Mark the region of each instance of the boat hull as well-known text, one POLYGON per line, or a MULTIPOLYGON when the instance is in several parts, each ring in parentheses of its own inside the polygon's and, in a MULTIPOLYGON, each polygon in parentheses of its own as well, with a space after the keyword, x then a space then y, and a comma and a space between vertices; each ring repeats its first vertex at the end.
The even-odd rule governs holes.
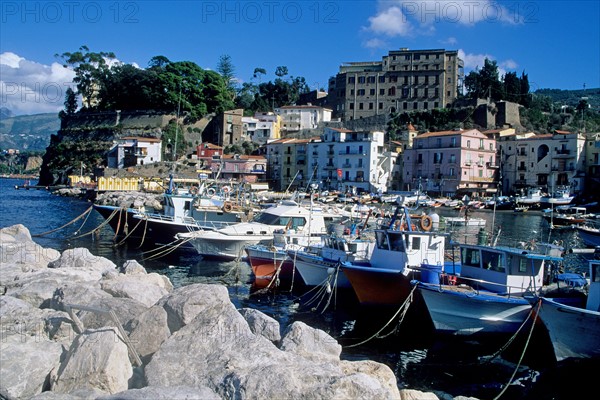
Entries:
POLYGON ((294 266, 292 261, 288 256, 286 252, 278 249, 270 250, 268 246, 252 246, 246 247, 246 251, 249 264, 250 264, 256 280, 267 281, 271 281, 275 275, 284 280, 292 280, 294 273, 294 266))
POLYGON ((553 347, 556 358, 559 361, 569 358, 593 358, 600 357, 600 312, 583 309, 562 304, 553 299, 543 298, 541 300, 542 304, 539 310, 539 316, 548 331, 553 347))
POLYGON ((579 236, 585 244, 587 246, 595 247, 600 246, 600 231, 594 231, 585 229, 581 227, 577 227, 578 234, 579 236))
MULTIPOLYGON (((347 265, 342 264, 342 270, 350 282, 361 305, 372 306, 399 306, 406 300, 412 289, 410 282, 412 278, 405 275, 398 270, 393 270, 371 267, 367 266, 347 265)), ((412 274, 412 272, 406 271, 407 273, 412 274)))
POLYGON ((418 286, 437 333, 464 336, 486 334, 510 334, 516 332, 528 317, 531 311, 531 304, 523 297, 509 297, 496 294, 464 289, 458 286, 425 284, 419 281, 418 286))
POLYGON ((351 289, 352 287, 344 272, 340 268, 340 264, 336 262, 326 260, 319 256, 306 254, 297 254, 294 262, 297 270, 304 282, 305 286, 320 286, 328 283, 333 284, 338 288, 351 289))

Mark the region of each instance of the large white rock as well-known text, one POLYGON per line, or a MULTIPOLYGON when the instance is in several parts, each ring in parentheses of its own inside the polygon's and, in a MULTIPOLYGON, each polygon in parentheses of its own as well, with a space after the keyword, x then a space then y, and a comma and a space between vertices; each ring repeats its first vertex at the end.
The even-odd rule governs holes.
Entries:
MULTIPOLYGON (((8 265, 19 265, 26 270, 44 268, 51 262, 59 258, 61 252, 48 248, 44 248, 33 241, 29 231, 25 226, 19 224, 0 229, 0 267, 8 265)), ((0 268, 0 272, 3 272, 0 268)))
POLYGON ((104 328, 97 330, 89 330, 78 336, 73 342, 65 359, 59 368, 57 380, 51 390, 61 393, 68 393, 76 389, 87 388, 97 389, 112 394, 127 390, 129 380, 134 373, 128 355, 128 349, 115 328, 104 328))
POLYGON ((159 285, 163 283, 163 279, 158 279, 158 274, 146 274, 126 275, 120 274, 101 281, 101 289, 115 297, 120 297, 134 299, 149 307, 155 304, 161 298, 169 292, 159 285))
POLYGON ((142 360, 146 360, 159 349, 160 345, 169 337, 170 333, 167 323, 167 313, 161 306, 154 306, 133 319, 126 324, 124 328, 129 334, 130 341, 142 360))
POLYGON ((47 384, 51 371, 59 367, 61 356, 64 350, 60 343, 49 340, 43 334, 33 335, 22 333, 23 334, 3 335, 0 341, 0 397, 10 399, 27 399, 41 392, 47 384))
POLYGON ((145 400, 149 399, 156 400, 201 400, 221 400, 221 397, 216 394, 212 389, 205 387, 196 388, 187 386, 177 386, 173 387, 147 387, 140 389, 134 389, 108 396, 102 396, 97 399, 100 400, 121 400, 125 399, 130 400, 145 400))
MULTIPOLYGON (((398 389, 389 385, 390 368, 382 365, 381 369, 386 371, 383 378, 378 374, 371 375, 372 370, 358 365, 354 370, 330 354, 315 361, 315 357, 305 357, 299 353, 311 353, 305 350, 323 348, 315 344, 302 347, 304 351, 294 353, 280 350, 273 343, 262 336, 253 334, 248 325, 226 296, 218 295, 226 288, 214 290, 216 285, 189 285, 184 293, 177 289, 169 295, 171 303, 186 308, 185 299, 177 297, 184 295, 191 300, 197 315, 169 337, 152 357, 145 369, 148 386, 174 386, 187 385, 195 387, 209 386, 223 398, 322 398, 327 399, 358 398, 399 399, 398 389)), ((322 337, 307 329, 298 329, 298 336, 305 334, 312 335, 315 339, 297 337, 296 343, 309 343, 322 337)), ((329 347, 330 338, 325 341, 325 348, 329 347)))
POLYGON ((59 259, 48 264, 48 268, 79 268, 100 273, 100 276, 107 271, 113 271, 116 269, 116 265, 111 261, 103 257, 93 255, 87 248, 66 249, 61 255, 59 259))
POLYGON ((342 348, 337 341, 325 332, 311 327, 302 322, 297 321, 288 327, 281 342, 280 348, 285 351, 291 352, 316 361, 331 359, 339 361, 342 348))
POLYGON ((258 310, 250 308, 243 308, 238 310, 247 322, 252 332, 256 335, 260 335, 274 343, 278 343, 281 339, 280 326, 279 322, 258 310))

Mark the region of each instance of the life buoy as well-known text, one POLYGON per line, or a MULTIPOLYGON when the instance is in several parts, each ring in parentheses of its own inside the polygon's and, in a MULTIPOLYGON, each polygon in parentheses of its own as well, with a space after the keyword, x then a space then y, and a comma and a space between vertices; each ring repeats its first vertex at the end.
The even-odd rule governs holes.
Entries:
POLYGON ((432 229, 433 223, 433 219, 429 216, 423 216, 420 221, 420 225, 422 230, 425 231, 429 231, 432 229))
POLYGON ((207 194, 210 196, 212 196, 216 194, 216 190, 214 188, 211 188, 207 189, 207 194))
POLYGON ((231 212, 232 210, 232 204, 229 202, 225 202, 223 205, 223 211, 226 212, 231 212))
POLYGON ((230 192, 230 187, 226 186, 225 185, 222 189, 223 193, 227 194, 228 193, 230 192))
POLYGON ((196 195, 198 192, 198 187, 194 186, 190 188, 190 192, 192 195, 196 195))

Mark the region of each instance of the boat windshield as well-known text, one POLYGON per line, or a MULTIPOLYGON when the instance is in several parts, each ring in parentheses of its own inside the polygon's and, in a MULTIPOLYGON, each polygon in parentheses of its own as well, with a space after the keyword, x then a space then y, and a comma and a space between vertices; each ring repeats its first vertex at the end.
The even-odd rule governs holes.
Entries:
POLYGON ((299 227, 303 227, 306 223, 306 219, 303 217, 295 217, 283 216, 275 215, 267 213, 262 213, 253 220, 256 222, 268 225, 279 226, 287 227, 292 229, 296 229, 299 227))

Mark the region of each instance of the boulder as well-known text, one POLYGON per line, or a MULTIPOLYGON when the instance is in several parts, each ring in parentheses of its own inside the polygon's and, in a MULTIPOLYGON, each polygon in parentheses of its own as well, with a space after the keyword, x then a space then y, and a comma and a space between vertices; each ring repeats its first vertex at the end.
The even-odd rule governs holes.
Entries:
POLYGON ((216 394, 212 389, 205 387, 196 388, 187 386, 163 387, 152 386, 139 389, 134 389, 118 393, 114 395, 97 397, 97 400, 121 400, 125 399, 130 400, 148 400, 146 399, 159 400, 188 399, 217 400, 221 400, 221 397, 216 394))
POLYGON ((128 298, 136 300, 148 307, 152 306, 161 298, 169 292, 166 289, 160 286, 164 282, 157 274, 144 274, 126 275, 120 274, 101 281, 101 289, 115 297, 128 298))
POLYGON ((291 352, 316 361, 320 361, 326 359, 339 360, 340 358, 342 347, 338 344, 336 340, 322 330, 315 329, 302 322, 296 321, 289 326, 281 342, 280 350, 291 352))
MULTIPOLYGON (((44 248, 33 241, 29 231, 25 226, 19 224, 0 229, 0 267, 11 265, 18 265, 22 267, 24 271, 28 271, 46 267, 51 262, 59 258, 60 253, 54 249, 44 248)), ((5 275, 2 280, 7 278, 5 275)))
POLYGON ((49 340, 43 335, 33 335, 29 332, 5 336, 4 331, 0 343, 0 398, 13 399, 26 399, 40 393, 49 387, 49 378, 51 371, 58 369, 64 349, 60 343, 49 340))
POLYGON ((103 257, 95 256, 86 248, 75 248, 73 249, 68 249, 63 252, 58 260, 50 262, 48 265, 49 268, 76 268, 86 270, 93 272, 99 273, 101 278, 103 273, 116 269, 116 265, 111 261, 103 257))
POLYGON ((263 313, 261 311, 249 308, 241 308, 239 311, 248 324, 252 332, 256 335, 260 335, 274 343, 278 343, 281 339, 280 327, 279 322, 263 313))
POLYGON ((279 349, 263 336, 254 334, 247 323, 226 296, 226 290, 216 285, 206 285, 196 284, 177 289, 168 295, 171 304, 177 304, 179 309, 186 308, 185 299, 179 297, 183 295, 190 300, 189 309, 195 310, 195 317, 173 333, 162 345, 145 368, 148 386, 168 387, 186 385, 199 388, 208 386, 223 398, 365 398, 400 399, 398 388, 389 386, 390 369, 382 365, 381 370, 389 373, 370 375, 370 369, 360 365, 353 369, 344 362, 334 357, 335 347, 331 345, 332 338, 324 338, 325 333, 316 333, 301 326, 293 330, 295 346, 288 345, 293 351, 284 351, 279 349), (327 349, 327 355, 320 358, 311 353, 319 349, 327 349), (313 342, 324 340, 322 345, 313 342), (312 338, 301 337, 309 334, 312 338))
POLYGON ((169 337, 170 333, 167 322, 167 313, 161 306, 153 306, 127 323, 124 328, 129 334, 130 341, 144 363, 147 362, 152 355, 157 351, 162 343, 169 337))
POLYGON ((71 346, 65 359, 61 364, 52 390, 59 393, 69 393, 74 390, 83 388, 96 389, 111 394, 117 393, 128 389, 128 382, 133 374, 133 369, 129 359, 127 347, 115 328, 104 328, 97 330, 87 330, 82 334, 76 337, 71 346))

